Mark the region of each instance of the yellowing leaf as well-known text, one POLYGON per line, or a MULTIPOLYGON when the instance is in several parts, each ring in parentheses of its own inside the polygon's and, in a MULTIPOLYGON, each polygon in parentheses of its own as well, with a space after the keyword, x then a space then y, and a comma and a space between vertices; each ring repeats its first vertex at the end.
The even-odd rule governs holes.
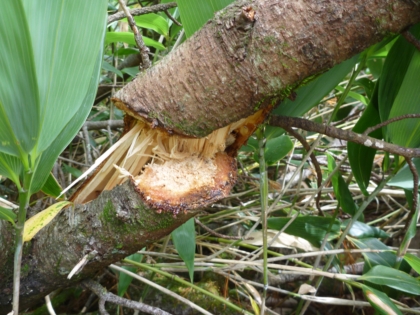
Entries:
POLYGON ((23 240, 26 242, 30 241, 40 230, 44 227, 59 213, 61 209, 68 205, 73 204, 68 201, 63 201, 52 205, 46 209, 38 213, 26 221, 25 224, 23 236, 23 240))
POLYGON ((384 314, 397 315, 397 313, 388 305, 384 302, 376 295, 372 292, 370 291, 366 291, 366 296, 368 300, 372 303, 373 303, 384 312, 386 313, 384 314))
POLYGON ((255 300, 249 295, 248 296, 250 300, 251 304, 251 305, 253 309, 255 315, 260 315, 260 310, 259 306, 255 300))

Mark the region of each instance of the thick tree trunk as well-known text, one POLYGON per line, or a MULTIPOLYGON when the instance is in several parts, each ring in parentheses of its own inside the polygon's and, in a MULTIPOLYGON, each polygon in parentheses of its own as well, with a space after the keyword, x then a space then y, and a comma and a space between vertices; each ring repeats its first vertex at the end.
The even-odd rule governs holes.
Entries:
MULTIPOLYGON (((136 186, 129 180, 123 184, 116 187, 111 191, 105 191, 95 200, 86 204, 64 209, 61 213, 30 242, 25 244, 24 252, 25 254, 22 265, 23 275, 21 283, 21 306, 22 310, 43 299, 46 294, 58 288, 66 287, 96 275, 113 262, 118 261, 169 234, 180 225, 199 212, 199 209, 181 213, 176 216, 169 212, 158 213, 146 205, 140 196, 136 186), (86 256, 87 260, 80 272, 68 280, 67 277, 76 264, 86 256)), ((0 272, 0 314, 4 314, 11 310, 12 292, 12 260, 13 250, 7 250, 0 255, 0 265, 4 267, 0 272)), ((7 223, 0 221, 0 232, 3 237, 8 237, 9 242, 1 242, 6 245, 12 244, 11 229, 6 229, 7 223)))
POLYGON ((262 0, 258 1, 240 0, 221 11, 199 31, 174 52, 130 83, 115 96, 116 104, 133 115, 145 117, 158 123, 165 128, 180 133, 202 137, 217 129, 250 115, 256 111, 285 97, 298 85, 313 76, 323 72, 392 34, 398 33, 419 21, 420 6, 408 0, 393 1, 363 0, 342 1, 332 0, 262 0))
MULTIPOLYGON (((420 6, 418 2, 406 0, 396 0, 391 3, 386 0, 323 1, 319 0, 269 0, 247 1, 241 0, 216 15, 205 27, 179 48, 120 91, 116 97, 119 106, 126 109, 135 117, 145 117, 154 124, 174 132, 201 137, 207 135, 214 130, 246 117, 288 95, 292 89, 310 77, 320 73, 347 59, 390 34, 398 33, 415 23, 420 22, 420 6)), ((173 213, 151 209, 131 181, 125 183, 101 194, 98 198, 86 204, 64 210, 25 247, 24 255, 21 300, 24 309, 55 289, 65 287, 92 276, 111 263, 119 260, 168 234, 178 226, 197 213, 198 209, 182 211, 174 217, 173 213), (82 271, 71 279, 67 280, 68 273, 86 254, 88 261, 82 271)), ((13 230, 4 221, 0 221, 0 266, 0 314, 6 313, 10 308, 11 297, 12 251, 13 230)))

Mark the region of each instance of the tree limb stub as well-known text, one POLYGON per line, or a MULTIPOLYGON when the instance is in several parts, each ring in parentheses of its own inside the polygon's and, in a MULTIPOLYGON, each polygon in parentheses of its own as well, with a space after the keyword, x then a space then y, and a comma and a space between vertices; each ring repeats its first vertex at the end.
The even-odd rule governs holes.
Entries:
POLYGON ((366 0, 340 1, 333 0, 323 1, 297 1, 275 0, 258 1, 240 0, 221 11, 199 31, 151 69, 143 73, 115 95, 114 103, 136 117, 144 117, 150 121, 154 120, 165 129, 192 136, 203 137, 215 130, 252 114, 256 111, 285 97, 307 78, 323 72, 369 47, 389 35, 399 33, 411 25, 420 21, 420 7, 408 1, 395 1, 391 4, 387 1, 366 0))
MULTIPOLYGON (((105 191, 96 199, 89 203, 77 206, 73 209, 68 208, 63 211, 29 243, 25 244, 25 255, 22 266, 25 271, 21 281, 21 305, 22 309, 29 307, 57 288, 67 287, 87 278, 92 278, 111 263, 118 261, 169 234, 177 227, 199 212, 198 209, 180 213, 176 217, 170 212, 158 213, 146 205, 139 194, 136 185, 129 180, 123 184, 116 187, 111 191, 105 191), (87 254, 89 260, 82 270, 68 281, 67 277, 72 268, 87 254)), ((13 253, 12 249, 0 254, 0 265, 4 267, 0 274, 0 314, 8 313, 10 306, 12 285, 10 276, 7 272, 11 266, 8 260, 13 253)), ((12 234, 12 229, 5 229, 6 225, 5 221, 0 221, 0 232, 3 237, 12 234)))

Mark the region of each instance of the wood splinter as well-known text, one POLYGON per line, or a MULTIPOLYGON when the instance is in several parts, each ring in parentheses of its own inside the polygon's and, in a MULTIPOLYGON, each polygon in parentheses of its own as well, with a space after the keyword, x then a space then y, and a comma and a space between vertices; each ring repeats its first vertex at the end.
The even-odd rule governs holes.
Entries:
MULTIPOLYGON (((214 131, 206 137, 196 138, 174 133, 156 125, 153 119, 149 121, 138 116, 134 117, 127 115, 125 121, 125 131, 122 137, 110 150, 114 150, 109 157, 97 168, 95 172, 76 192, 72 197, 72 201, 78 204, 87 203, 97 198, 102 191, 110 190, 129 179, 134 183, 144 205, 159 212, 170 212, 175 216, 182 212, 185 213, 189 210, 202 208, 227 196, 236 182, 236 155, 238 150, 247 140, 259 124, 263 122, 270 108, 258 111, 251 116, 214 131)), ((127 106, 118 100, 113 99, 117 106, 124 110, 127 106)))

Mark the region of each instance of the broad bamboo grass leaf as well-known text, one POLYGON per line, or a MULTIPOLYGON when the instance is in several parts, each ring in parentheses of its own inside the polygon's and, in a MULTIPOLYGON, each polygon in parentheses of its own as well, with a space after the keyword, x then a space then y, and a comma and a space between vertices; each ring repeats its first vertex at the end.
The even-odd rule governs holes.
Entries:
MULTIPOLYGON (((116 42, 121 42, 128 43, 128 44, 136 46, 136 43, 134 38, 134 34, 130 32, 107 32, 105 38, 105 43, 108 44, 116 42)), ((153 47, 159 50, 166 50, 165 46, 158 42, 154 40, 147 37, 143 36, 143 40, 146 46, 153 47)))
POLYGON ((41 190, 46 194, 54 198, 58 198, 62 190, 61 186, 59 184, 56 179, 53 175, 54 174, 50 173, 41 190))
POLYGON ((370 54, 366 64, 371 74, 377 79, 380 77, 383 68, 384 62, 390 50, 399 37, 400 36, 392 36, 375 45, 368 49, 373 54, 370 54))
MULTIPOLYGON (((293 148, 293 143, 288 135, 283 135, 276 138, 269 139, 266 143, 264 155, 267 165, 272 165, 276 163, 288 154, 293 148)), ((258 160, 255 156, 254 159, 258 160)))
POLYGON ((415 271, 420 274, 420 258, 412 254, 408 253, 404 255, 404 259, 411 267, 415 271))
POLYGON ((40 103, 32 41, 29 30, 30 26, 28 23, 23 6, 21 1, 11 0, 3 2, 0 12, 0 41, 2 45, 0 53, 0 151, 11 155, 18 156, 30 153, 36 144, 37 140, 37 136, 41 127, 40 116, 40 103))
MULTIPOLYGON (((376 227, 368 225, 364 223, 357 221, 353 223, 353 224, 349 231, 349 235, 356 238, 389 238, 389 235, 382 230, 376 227)), ((342 227, 343 229, 348 225, 351 220, 346 220, 342 222, 342 227)))
POLYGON ((182 225, 173 231, 171 235, 176 249, 179 255, 184 261, 189 272, 191 282, 193 282, 194 276, 194 261, 196 244, 195 235, 195 228, 194 219, 192 218, 182 225))
MULTIPOLYGON (((420 113, 420 108, 417 103, 420 97, 420 91, 418 88, 418 83, 420 79, 420 54, 414 46, 406 41, 403 37, 400 37, 392 47, 387 56, 379 82, 379 90, 378 94, 379 102, 379 110, 382 121, 401 115, 412 113, 420 113)), ((420 126, 420 119, 409 119, 393 123, 386 128, 387 132, 386 139, 399 145, 411 147, 418 147, 420 144, 420 137, 418 137, 420 126)), ((411 29, 414 36, 420 37, 420 23, 411 29)))
POLYGON ((39 92, 39 100, 40 106, 38 112, 40 126, 38 132, 30 136, 36 137, 36 156, 50 146, 57 136, 77 113, 82 105, 89 88, 92 75, 95 68, 97 58, 102 42, 105 25, 107 2, 102 0, 90 1, 73 1, 23 0, 23 6, 25 11, 32 43, 34 66, 39 92))
POLYGON ((402 315, 402 313, 395 305, 386 294, 382 292, 362 284, 362 288, 365 295, 369 302, 372 306, 379 314, 388 315, 402 315))
MULTIPOLYGON (((376 150, 371 148, 354 143, 348 142, 347 146, 350 165, 354 176, 359 187, 364 195, 368 196, 369 194, 367 190, 373 165, 374 158, 376 154, 376 150)), ((378 84, 377 84, 373 93, 372 99, 353 129, 354 132, 363 133, 367 128, 381 123, 378 108, 378 84)), ((369 135, 380 140, 382 137, 382 129, 378 129, 369 135)))
POLYGON ((22 170, 22 165, 21 160, 17 157, 10 155, 6 153, 0 152, 0 175, 2 175, 10 179, 15 183, 19 181, 19 175, 21 174, 22 170))
POLYGON ((411 276, 404 272, 388 267, 379 265, 374 267, 367 272, 358 279, 362 280, 379 285, 384 285, 406 293, 416 295, 420 295, 420 281, 411 276))
MULTIPOLYGON (((410 190, 412 191, 414 187, 413 176, 413 175, 408 166, 409 165, 405 165, 388 183, 389 186, 392 186, 401 188, 406 190, 410 190)), ((420 172, 420 158, 416 158, 412 160, 412 161, 416 168, 417 172, 420 172)))
POLYGON ((83 172, 79 169, 68 165, 63 163, 62 165, 63 169, 64 172, 70 174, 75 178, 77 178, 83 175, 83 172))
POLYGON ((169 36, 169 28, 168 21, 164 18, 161 16, 157 14, 152 13, 150 14, 142 15, 133 17, 136 23, 136 25, 142 28, 150 29, 165 37, 169 36))
POLYGON ((109 63, 105 61, 103 61, 102 66, 103 69, 109 72, 112 72, 116 74, 121 78, 123 78, 123 73, 119 70, 113 66, 109 63))
MULTIPOLYGON (((344 212, 353 216, 357 211, 357 207, 354 201, 347 184, 346 183, 339 172, 336 172, 331 179, 335 195, 338 202, 340 206, 344 212)), ((331 173, 336 167, 336 164, 334 158, 329 154, 327 155, 328 163, 328 168, 331 173)), ((363 221, 363 214, 360 218, 361 221, 363 221)))
POLYGON ((15 225, 15 223, 14 221, 16 220, 17 216, 11 209, 8 209, 0 206, 0 220, 4 220, 8 221, 14 225, 15 225))
MULTIPOLYGON (((123 272, 119 272, 118 285, 118 289, 117 291, 119 296, 123 296, 127 290, 133 279, 133 277, 123 272)), ((139 263, 140 263, 144 255, 136 253, 125 258, 139 263)), ((127 266, 123 266, 122 268, 134 273, 138 268, 136 267, 127 266)))
POLYGON ((137 66, 133 67, 131 67, 122 69, 122 72, 127 74, 134 78, 136 77, 139 72, 139 67, 137 66))
MULTIPOLYGON (((6 30, 0 26, 1 41, 9 43, 0 52, 0 66, 3 74, 0 79, 0 151, 8 152, 19 157, 21 164, 25 162, 25 168, 31 171, 33 182, 26 188, 32 193, 41 189, 51 170, 53 162, 46 165, 40 162, 48 147, 48 159, 54 160, 79 130, 66 130, 65 143, 58 142, 56 138, 70 123, 80 126, 83 121, 73 122, 74 118, 85 120, 86 115, 81 115, 84 99, 92 87, 90 83, 92 76, 98 79, 99 71, 96 61, 99 51, 101 51, 106 18, 106 0, 98 0, 85 2, 65 1, 55 1, 51 3, 45 0, 34 1, 23 0, 21 1, 8 1, 3 5, 0 15, 5 14, 0 23, 8 22, 6 30), (11 144, 18 145, 16 150, 11 150, 11 144), (11 93, 16 95, 15 99, 10 99, 11 93), (15 124, 19 126, 18 131, 14 129, 15 124), (9 143, 11 138, 15 139, 13 143, 9 143)), ((2 166, 0 172, 4 173, 16 183, 20 183, 18 177, 22 172, 15 159, 9 155, 1 153, 2 166)))
MULTIPOLYGON (((410 63, 399 91, 394 101, 389 118, 396 117, 402 115, 414 113, 420 113, 420 91, 419 87, 420 77, 420 53, 417 49, 413 55, 410 63)), ((420 147, 420 119, 407 119, 405 120, 393 123, 388 126, 388 133, 391 141, 402 146, 411 147, 420 147)))
MULTIPOLYGON (((351 91, 349 91, 347 95, 352 98, 356 100, 357 101, 359 101, 365 105, 369 104, 368 103, 368 101, 366 97, 358 93, 351 91)), ((345 90, 342 86, 338 85, 336 86, 336 90, 341 91, 339 92, 344 92, 345 90)))
POLYGON ((61 201, 36 214, 26 221, 23 234, 23 240, 26 242, 30 241, 40 230, 44 227, 59 213, 61 209, 68 205, 73 204, 68 201, 61 201))
POLYGON ((386 252, 372 253, 363 253, 364 259, 365 257, 364 273, 366 273, 375 266, 379 265, 386 266, 391 268, 396 265, 397 258, 395 254, 389 248, 389 247, 384 244, 376 238, 371 238, 357 239, 348 237, 349 241, 353 244, 358 248, 363 249, 389 250, 389 252, 385 251, 386 252))
POLYGON ((191 37, 194 33, 202 27, 207 21, 213 17, 215 12, 221 10, 231 3, 235 0, 192 0, 177 0, 178 7, 180 11, 182 22, 187 38, 191 37))
MULTIPOLYGON (((96 89, 99 79, 99 73, 102 60, 102 44, 97 54, 97 57, 94 68, 90 76, 90 80, 87 91, 79 109, 69 122, 58 135, 50 147, 45 150, 37 160, 37 165, 33 179, 33 182, 31 187, 33 192, 40 190, 43 186, 49 175, 49 173, 59 155, 67 146, 72 140, 82 126, 90 112, 96 93, 96 89)), ((104 32, 100 35, 103 39, 104 32)))
POLYGON ((296 96, 295 100, 285 99, 280 104, 273 112, 273 114, 296 117, 300 117, 310 109, 319 104, 324 97, 340 83, 358 61, 359 55, 357 55, 350 59, 337 65, 325 73, 319 76, 308 83, 300 87, 296 91, 296 96))
MULTIPOLYGON (((267 164, 272 165, 276 163, 284 157, 291 151, 293 147, 293 143, 288 135, 282 135, 275 138, 266 138, 268 143, 266 143, 264 156, 267 164)), ((253 157, 255 161, 259 162, 258 151, 258 142, 255 138, 250 138, 245 146, 241 147, 241 151, 248 152, 254 152, 253 157)), ((283 133, 282 129, 278 128, 282 133, 283 133)))
MULTIPOLYGON (((399 247, 401 249, 408 248, 410 244, 410 241, 416 236, 417 230, 417 224, 419 216, 419 206, 417 203, 417 206, 414 212, 411 216, 408 228, 406 232, 403 237, 403 239, 399 247)), ((409 190, 405 190, 406 197, 409 198, 411 202, 408 202, 410 206, 410 208, 413 208, 413 192, 409 190)), ((419 199, 419 195, 417 192, 417 199, 419 199)))
MULTIPOLYGON (((340 229, 340 224, 338 220, 333 220, 332 218, 322 217, 304 216, 294 218, 293 222, 283 231, 289 234, 304 238, 316 247, 320 246, 327 233, 329 233, 328 240, 334 239, 339 235, 340 229)), ((292 218, 278 218, 268 218, 267 224, 270 229, 281 230, 292 218)))

